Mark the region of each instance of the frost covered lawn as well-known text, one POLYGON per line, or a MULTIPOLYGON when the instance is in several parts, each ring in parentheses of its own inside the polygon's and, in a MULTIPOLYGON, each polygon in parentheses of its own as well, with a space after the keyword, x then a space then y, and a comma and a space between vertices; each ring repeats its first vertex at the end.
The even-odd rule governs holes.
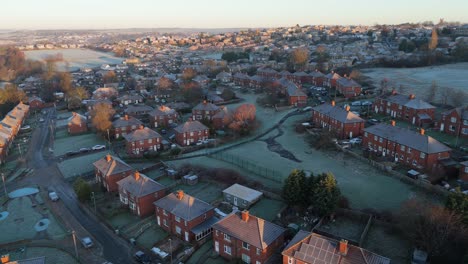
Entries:
POLYGON ((84 173, 92 172, 94 169, 93 163, 101 158, 106 155, 103 151, 98 153, 94 153, 66 160, 59 163, 58 167, 65 178, 69 178, 77 176, 84 173))
POLYGON ((65 136, 63 131, 60 131, 58 136, 54 141, 54 156, 60 156, 64 155, 67 151, 76 151, 82 148, 91 148, 96 145, 105 145, 106 141, 98 135, 94 134, 85 134, 73 136, 65 136))
POLYGON ((222 196, 222 192, 223 188, 221 188, 221 186, 211 183, 205 182, 199 182, 195 185, 189 185, 181 184, 176 186, 171 190, 173 191, 182 190, 186 193, 199 199, 208 203, 210 203, 216 200, 222 196))
POLYGON ((275 200, 266 198, 261 198, 261 200, 259 201, 248 210, 251 214, 264 219, 268 221, 273 221, 277 216, 279 212, 286 204, 280 201, 275 200))

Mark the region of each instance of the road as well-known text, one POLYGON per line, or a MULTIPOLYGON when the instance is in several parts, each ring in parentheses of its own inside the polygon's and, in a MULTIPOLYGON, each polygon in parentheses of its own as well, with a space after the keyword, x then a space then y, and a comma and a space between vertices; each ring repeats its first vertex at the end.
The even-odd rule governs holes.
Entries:
POLYGON ((28 177, 21 179, 18 185, 31 184, 36 184, 46 189, 50 187, 54 188, 61 199, 61 203, 65 205, 62 210, 69 210, 64 215, 73 217, 75 221, 69 221, 71 226, 76 226, 78 238, 87 235, 86 232, 79 230, 86 230, 103 248, 103 254, 105 259, 114 263, 133 263, 131 256, 131 249, 129 245, 100 222, 94 215, 90 215, 87 211, 82 209, 72 188, 64 179, 57 167, 56 161, 53 156, 48 152, 50 143, 54 139, 51 132, 54 128, 55 108, 45 109, 46 113, 43 117, 44 122, 40 123, 33 133, 30 143, 30 147, 26 156, 26 165, 30 168, 34 169, 34 174, 28 177))

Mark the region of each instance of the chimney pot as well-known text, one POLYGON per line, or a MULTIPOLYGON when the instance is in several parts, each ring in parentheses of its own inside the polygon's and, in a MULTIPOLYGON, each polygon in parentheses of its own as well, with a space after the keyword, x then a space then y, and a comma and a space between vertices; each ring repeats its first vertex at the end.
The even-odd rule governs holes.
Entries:
POLYGON ((411 100, 415 98, 415 95, 414 94, 410 94, 409 97, 410 101, 411 100))
POLYGON ((394 88, 392 91, 392 95, 397 95, 397 92, 394 88))
POLYGON ((331 103, 332 106, 334 107, 336 104, 334 100, 332 100, 331 103))
POLYGON ((346 105, 345 109, 348 113, 350 110, 350 106, 348 105, 346 105))
POLYGON ((343 239, 341 241, 340 239, 339 246, 339 252, 342 256, 346 256, 348 251, 348 241, 343 239))
POLYGON ((136 181, 138 181, 140 179, 140 175, 139 171, 135 171, 134 176, 136 181))
POLYGON ((391 120, 391 125, 394 126, 396 125, 396 121, 395 120, 391 120))
POLYGON ((421 128, 420 130, 420 134, 423 135, 425 135, 425 129, 421 128))
POLYGON ((244 211, 243 210, 241 214, 242 218, 242 221, 247 222, 248 222, 249 218, 249 211, 245 210, 244 211))
POLYGON ((176 193, 176 197, 180 200, 182 200, 184 196, 184 191, 182 190, 178 190, 176 193))
POLYGON ((110 162, 112 159, 111 155, 109 154, 107 154, 106 157, 107 162, 110 162))
POLYGON ((129 120, 129 119, 128 115, 125 115, 124 118, 125 120, 129 120))

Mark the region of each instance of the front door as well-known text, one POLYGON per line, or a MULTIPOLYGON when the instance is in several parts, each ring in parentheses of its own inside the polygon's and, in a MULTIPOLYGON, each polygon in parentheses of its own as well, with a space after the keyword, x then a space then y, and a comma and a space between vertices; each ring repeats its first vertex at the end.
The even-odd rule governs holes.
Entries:
POLYGON ((353 132, 351 130, 349 133, 349 138, 353 138, 353 132))
POLYGON ((234 205, 237 206, 238 205, 237 201, 237 197, 234 197, 233 200, 234 205))
POLYGON ((189 233, 187 232, 185 232, 185 241, 188 242, 189 242, 189 233))
POLYGON ((413 126, 414 125, 416 120, 415 117, 413 117, 412 122, 413 126))
POLYGON ((443 122, 440 126, 440 131, 443 132, 444 130, 444 126, 443 122))
POLYGON ((161 217, 157 216, 157 222, 160 227, 161 225, 161 223, 160 218, 161 217))
POLYGON ((215 241, 215 250, 218 254, 219 252, 219 242, 217 241, 215 241))

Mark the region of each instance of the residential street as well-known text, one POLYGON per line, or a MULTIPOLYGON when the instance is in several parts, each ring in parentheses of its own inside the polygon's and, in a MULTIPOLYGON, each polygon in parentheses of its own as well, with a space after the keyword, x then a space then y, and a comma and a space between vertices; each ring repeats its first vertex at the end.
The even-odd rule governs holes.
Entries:
MULTIPOLYGON (((114 263, 133 263, 131 248, 124 240, 117 236, 100 222, 97 218, 81 208, 72 187, 65 181, 57 167, 56 162, 52 154, 49 154, 49 143, 53 139, 50 132, 54 127, 55 108, 48 108, 44 117, 44 122, 40 123, 34 132, 30 142, 30 147, 26 157, 26 166, 34 169, 34 173, 31 175, 11 184, 8 189, 13 189, 17 186, 33 185, 36 184, 40 186, 44 189, 53 188, 58 194, 61 199, 56 204, 52 205, 52 210, 64 220, 67 228, 71 228, 76 231, 78 239, 90 235, 96 242, 102 246, 103 258, 114 263)), ((99 245, 92 252, 99 255, 99 245)), ((90 256, 79 256, 88 259, 90 256)), ((81 243, 77 247, 82 248, 81 243)))

